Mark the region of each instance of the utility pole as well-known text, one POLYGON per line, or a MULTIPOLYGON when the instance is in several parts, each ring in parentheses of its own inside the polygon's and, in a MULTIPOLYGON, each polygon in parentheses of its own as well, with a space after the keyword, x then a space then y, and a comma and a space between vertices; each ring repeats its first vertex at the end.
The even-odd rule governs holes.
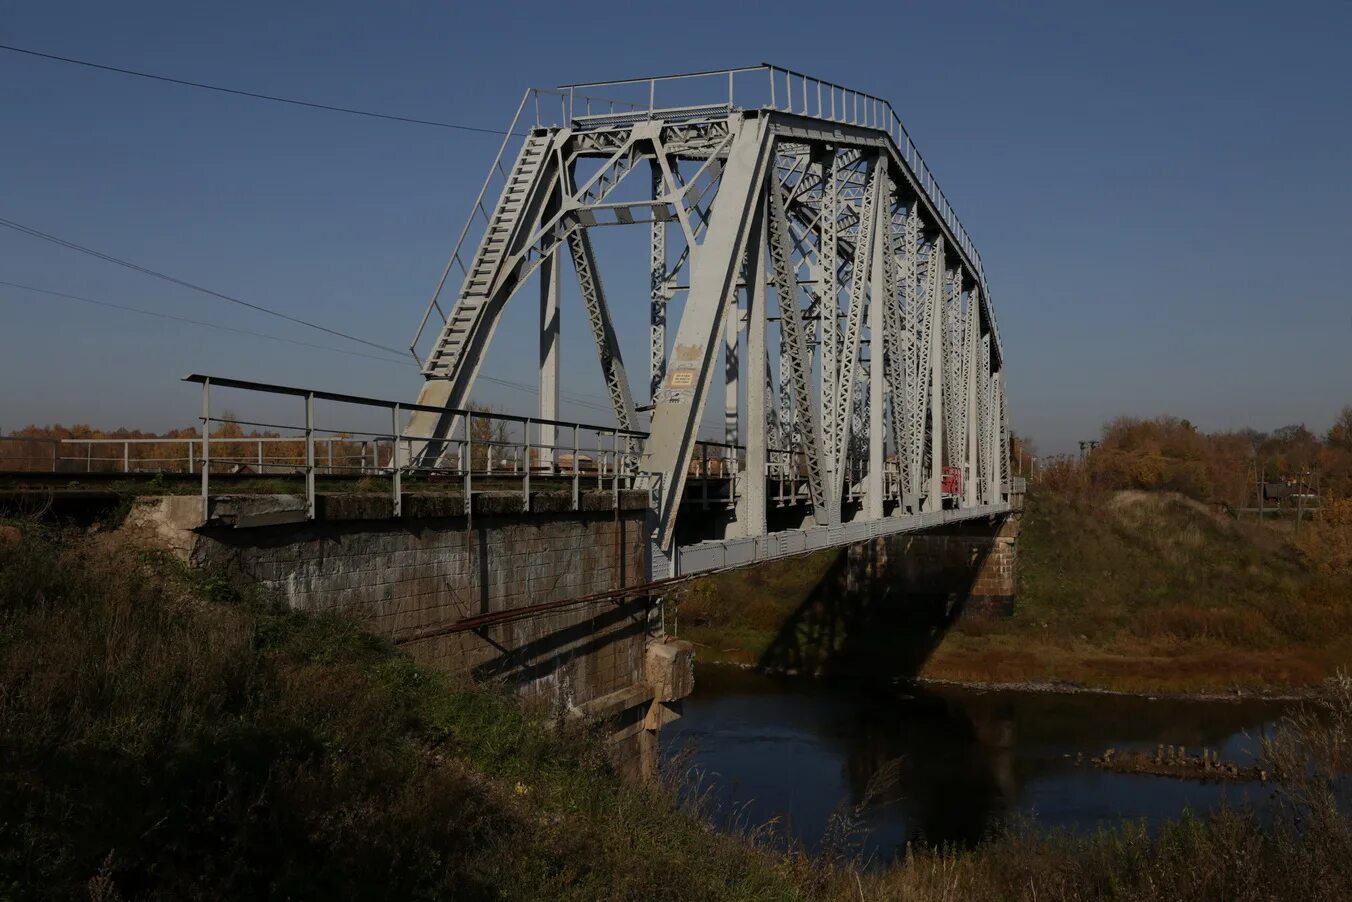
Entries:
POLYGON ((1297 480, 1297 503, 1296 520, 1294 532, 1294 537, 1298 538, 1303 517, 1304 505, 1305 498, 1308 488, 1310 472, 1308 469, 1302 474, 1298 475, 1297 480))

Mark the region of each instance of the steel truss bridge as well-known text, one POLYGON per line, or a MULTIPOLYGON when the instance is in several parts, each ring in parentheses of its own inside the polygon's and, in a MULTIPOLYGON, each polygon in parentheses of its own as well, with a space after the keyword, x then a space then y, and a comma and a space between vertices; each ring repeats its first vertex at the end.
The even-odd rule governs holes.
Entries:
POLYGON ((539 306, 539 417, 526 466, 567 467, 556 432, 560 387, 560 294, 566 259, 577 284, 617 427, 616 468, 651 497, 653 578, 732 565, 965 519, 997 515, 1009 510, 1008 438, 1003 353, 980 256, 891 106, 884 100, 786 69, 766 66, 527 90, 411 345, 426 379, 405 436, 414 436, 400 462, 412 468, 451 467, 470 430, 464 412, 507 305, 532 286, 539 306), (609 225, 646 229, 650 336, 646 356, 647 391, 636 393, 616 331, 591 233, 609 225), (700 442, 697 437, 720 368, 723 372, 724 443, 700 442))

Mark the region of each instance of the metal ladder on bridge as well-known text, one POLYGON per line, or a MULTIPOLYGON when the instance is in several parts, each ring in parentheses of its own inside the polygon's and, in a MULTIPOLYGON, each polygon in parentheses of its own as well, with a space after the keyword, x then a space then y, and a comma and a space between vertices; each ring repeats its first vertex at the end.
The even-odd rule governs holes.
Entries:
POLYGON ((499 279, 501 264, 512 244, 524 208, 538 177, 552 139, 547 132, 534 132, 526 138, 508 179, 499 203, 490 220, 456 303, 424 365, 424 373, 430 378, 453 376, 459 364, 465 343, 489 301, 499 279))

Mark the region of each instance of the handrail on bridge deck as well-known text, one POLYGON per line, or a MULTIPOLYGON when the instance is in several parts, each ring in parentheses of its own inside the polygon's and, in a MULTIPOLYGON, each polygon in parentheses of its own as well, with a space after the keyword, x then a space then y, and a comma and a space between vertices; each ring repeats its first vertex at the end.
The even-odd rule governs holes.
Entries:
MULTIPOLYGON (((343 437, 362 436, 389 444, 387 464, 376 468, 390 476, 394 517, 402 514, 402 476, 420 473, 453 474, 462 480, 465 514, 471 516, 476 468, 481 480, 520 476, 523 511, 530 510, 531 475, 567 478, 571 483, 573 510, 579 510, 582 479, 596 478, 599 491, 609 482, 616 505, 621 488, 634 488, 640 474, 638 445, 648 433, 620 428, 463 408, 419 404, 320 390, 191 373, 183 381, 202 385, 200 460, 203 519, 209 519, 211 447, 255 441, 255 437, 210 435, 212 423, 301 431, 299 435, 280 440, 304 441, 305 512, 308 520, 316 516, 316 443, 326 440, 317 433, 343 437), (280 424, 212 416, 210 391, 214 388, 303 398, 304 423, 280 424), (389 411, 390 431, 331 427, 320 428, 315 417, 316 400, 389 411), (454 424, 448 436, 434 440, 443 450, 436 456, 445 466, 414 463, 413 446, 429 443, 428 436, 406 434, 400 417, 412 412, 427 412, 450 417, 454 424), (559 445, 554 439, 560 431, 571 431, 572 443, 559 445), (520 428, 520 441, 509 434, 511 425, 520 428), (581 438, 586 433, 595 437, 585 444, 581 438)), ((370 472, 364 467, 329 466, 329 470, 370 472)))
MULTIPOLYGON (((522 510, 530 511, 532 478, 568 480, 573 510, 579 510, 583 482, 594 478, 597 491, 609 489, 617 506, 621 489, 641 488, 641 479, 653 476, 641 467, 647 432, 611 426, 389 400, 307 388, 195 374, 183 380, 202 385, 201 435, 195 438, 127 440, 147 442, 182 441, 198 446, 204 521, 209 518, 210 478, 219 456, 212 449, 264 442, 303 443, 303 455, 290 474, 305 476, 305 509, 307 520, 316 516, 316 474, 388 475, 394 516, 402 516, 402 478, 406 475, 431 474, 461 479, 465 514, 471 516, 476 477, 482 490, 501 489, 503 480, 519 480, 522 510), (303 423, 272 423, 212 414, 212 389, 226 389, 299 398, 304 402, 303 423), (316 400, 389 411, 389 431, 318 425, 315 413, 316 400), (325 465, 317 462, 315 448, 322 442, 368 442, 386 449, 382 456, 377 446, 369 463, 364 451, 356 467, 330 459, 325 465), (430 412, 453 420, 447 437, 434 440, 405 432, 401 417, 412 412, 430 412), (213 423, 298 432, 290 436, 211 435, 213 423), (432 443, 440 448, 431 463, 417 462, 413 448, 432 443), (572 439, 559 443, 560 432, 572 439)), ((705 509, 737 502, 744 445, 699 439, 690 474, 700 479, 700 492, 688 501, 705 509), (724 494, 713 494, 710 485, 727 484, 724 494)), ((802 503, 806 489, 806 471, 799 454, 781 448, 769 448, 770 464, 763 477, 773 485, 772 500, 779 507, 802 503)), ((862 482, 864 458, 851 454, 848 497, 855 500, 862 482)), ((891 463, 886 481, 893 491, 900 475, 891 463)))
POLYGON ((769 63, 750 66, 562 85, 554 89, 530 88, 525 92, 462 229, 409 347, 413 358, 423 364, 417 348, 434 309, 444 325, 448 317, 439 300, 453 269, 458 269, 462 280, 468 279, 468 265, 463 257, 464 243, 475 221, 482 219, 485 229, 493 216, 483 203, 494 183, 507 183, 508 169, 503 165, 513 138, 524 138, 530 112, 534 113, 533 129, 566 125, 582 129, 659 116, 681 118, 680 114, 705 114, 742 109, 767 109, 884 131, 890 136, 919 188, 972 264, 986 304, 991 298, 980 254, 889 100, 769 63), (699 95, 704 102, 659 103, 659 87, 669 91, 699 82, 716 84, 709 95, 699 95), (583 91, 632 88, 636 86, 644 91, 638 99, 601 98, 583 91), (559 116, 553 115, 553 102, 559 102, 559 116))

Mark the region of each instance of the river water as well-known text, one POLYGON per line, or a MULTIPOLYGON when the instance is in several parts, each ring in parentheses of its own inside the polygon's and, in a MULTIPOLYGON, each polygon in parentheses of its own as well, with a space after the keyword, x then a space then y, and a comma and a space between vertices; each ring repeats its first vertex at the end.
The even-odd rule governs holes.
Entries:
POLYGON ((684 701, 684 717, 662 731, 662 754, 668 765, 686 771, 715 821, 724 826, 754 827, 773 822, 773 831, 816 851, 848 827, 855 848, 880 861, 896 855, 910 841, 971 844, 1016 819, 1031 818, 1038 826, 1084 831, 1134 818, 1153 825, 1189 810, 1202 813, 1224 804, 1262 803, 1268 792, 1259 784, 1225 784, 1106 772, 1078 762, 1107 750, 1155 749, 1158 744, 1186 745, 1192 754, 1207 746, 1227 760, 1251 763, 1262 731, 1284 713, 1283 703, 1267 701, 1186 701, 1102 695, 906 688, 764 675, 735 668, 700 666, 694 695, 684 701))

